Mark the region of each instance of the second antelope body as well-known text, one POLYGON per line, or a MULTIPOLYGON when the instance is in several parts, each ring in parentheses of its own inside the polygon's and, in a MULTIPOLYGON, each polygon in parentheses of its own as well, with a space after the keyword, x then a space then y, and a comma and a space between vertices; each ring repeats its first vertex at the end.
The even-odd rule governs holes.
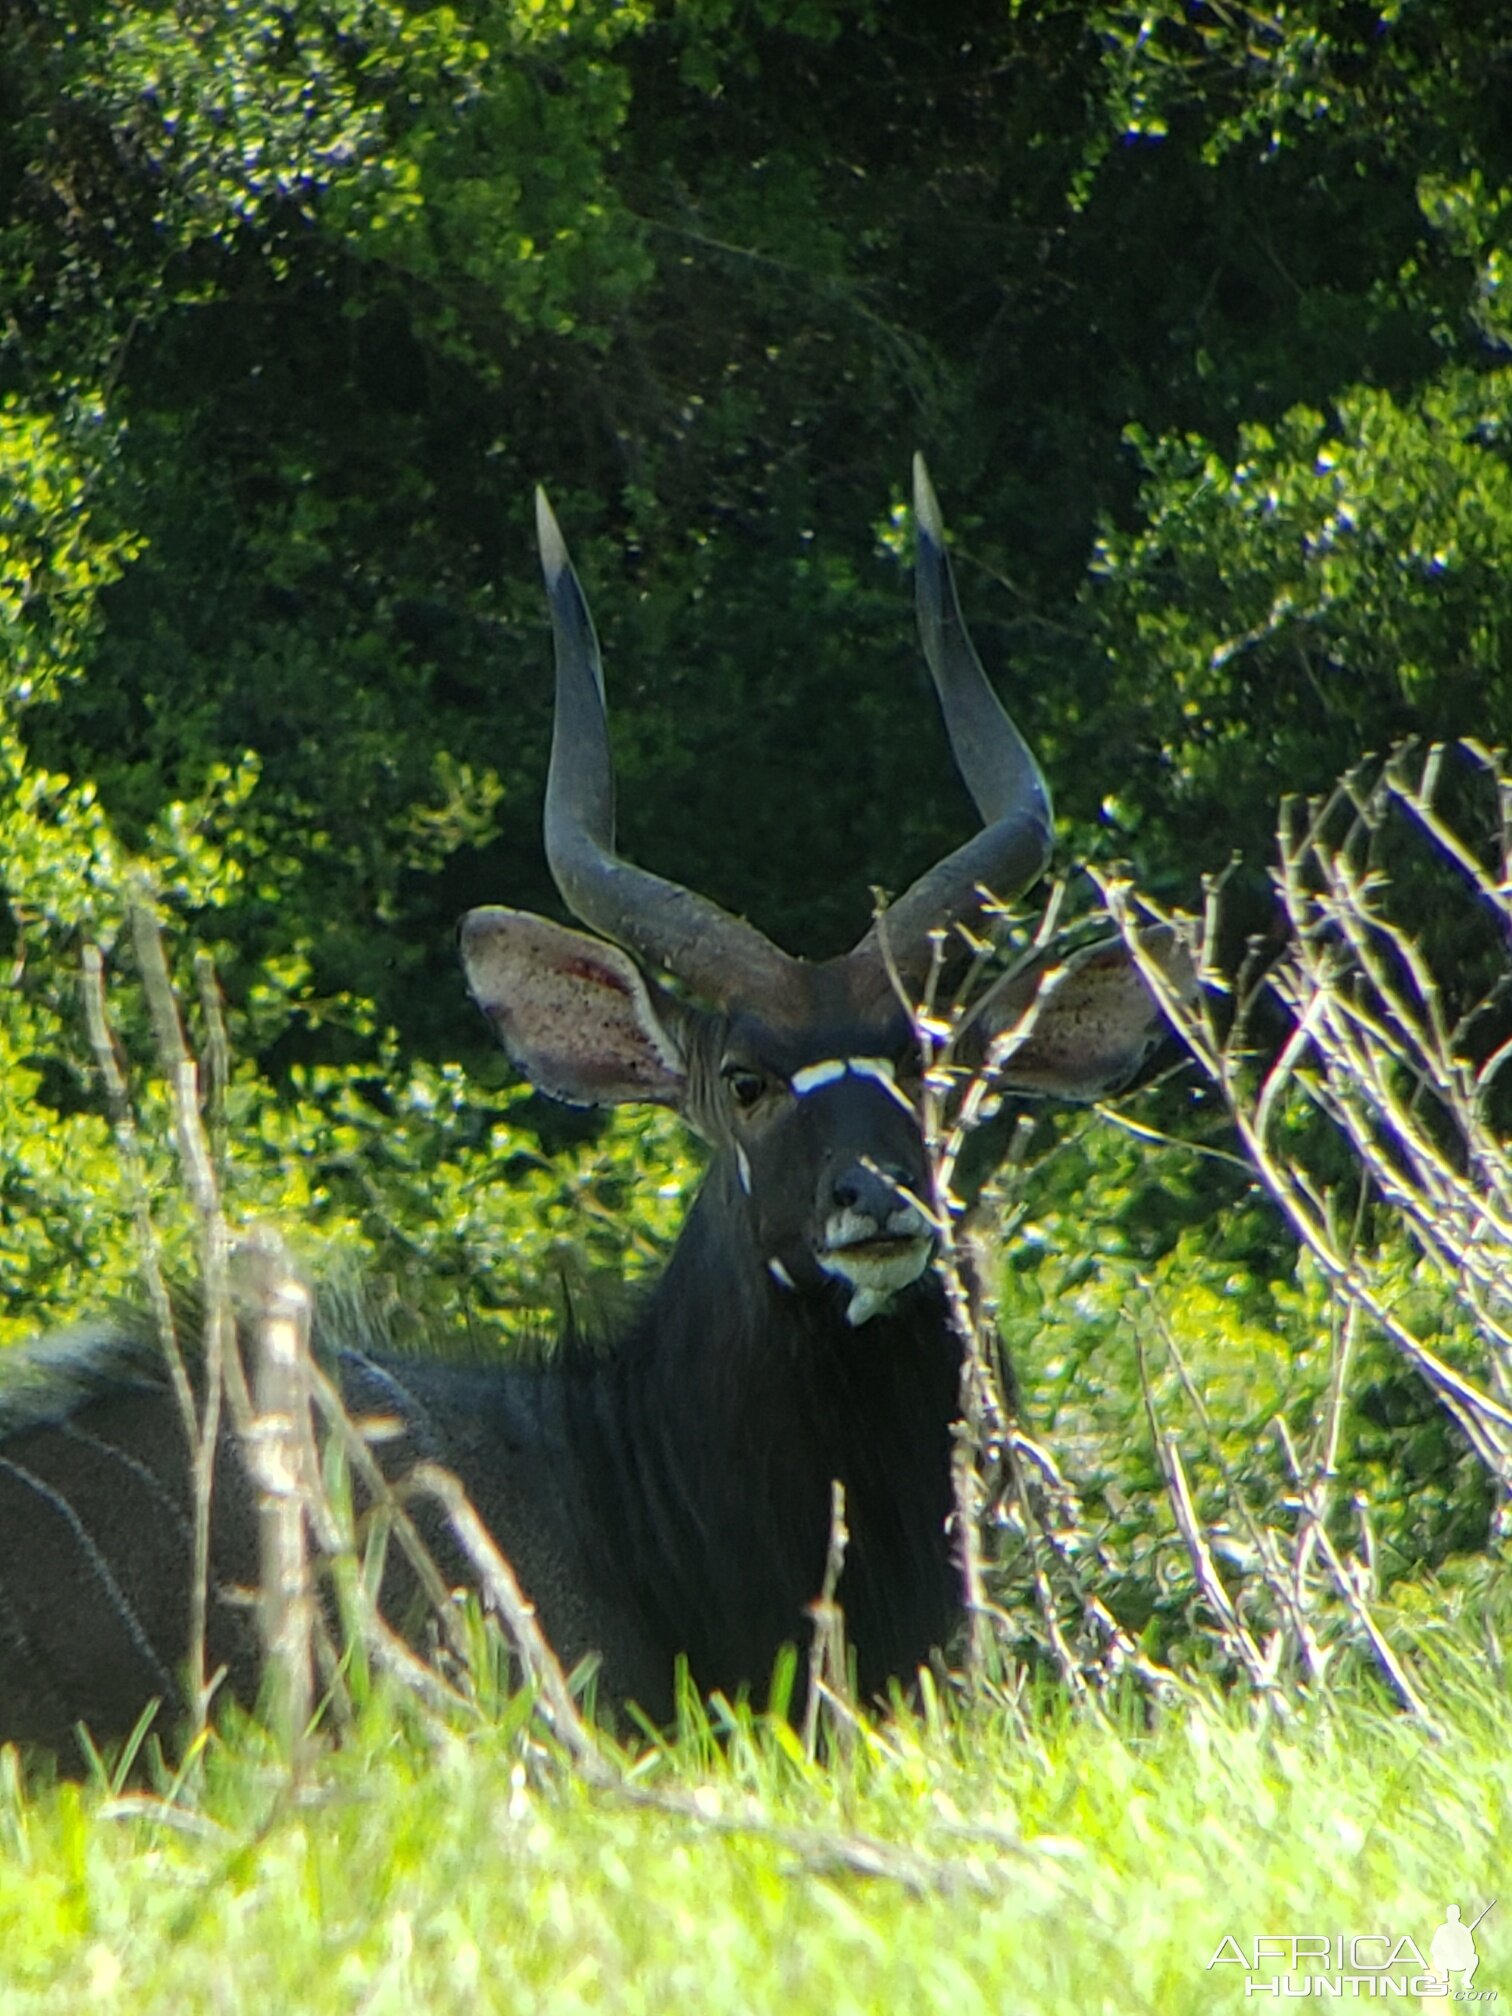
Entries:
MULTIPOLYGON (((517 1065, 545 1092, 578 1103, 650 1102, 675 1107, 712 1148, 709 1171, 668 1264, 628 1331, 605 1353, 568 1349, 539 1366, 481 1366, 384 1356, 381 1339, 359 1339, 341 1354, 342 1386, 353 1410, 400 1416, 405 1434, 384 1459, 395 1470, 426 1456, 454 1469, 518 1575, 562 1661, 598 1656, 601 1696, 666 1717, 679 1655, 702 1690, 764 1690, 782 1645, 803 1643, 824 1570, 833 1479, 844 1484, 850 1537, 839 1595, 865 1695, 906 1679, 951 1633, 961 1598, 948 1521, 960 1351, 931 1262, 930 1178, 911 1091, 918 1046, 895 985, 922 986, 934 933, 974 919, 985 888, 1009 898, 1040 875, 1052 837, 1048 794, 1034 758, 990 689, 961 620, 933 490, 916 465, 918 623, 956 759, 983 827, 915 883, 852 950, 821 964, 790 958, 747 922, 617 856, 601 665, 586 603, 550 508, 539 499, 539 539, 556 645, 556 713, 545 820, 547 858, 566 904, 595 936, 508 908, 480 908, 463 920, 462 955, 469 988, 517 1065)), ((174 1398, 153 1349, 109 1333, 44 1353, 17 1398, 0 1393, 0 1737, 66 1747, 78 1722, 102 1739, 127 1732, 154 1697, 177 1713, 189 1643, 191 1503, 186 1443, 174 1398)), ((1104 954, 1046 1004, 1010 1075, 1018 1091, 1092 1097, 1136 1069, 1155 1033, 1155 1009, 1122 959, 1104 954)), ((256 1503, 233 1438, 221 1450, 214 1497, 208 1654, 242 1696, 256 1691, 259 1647, 243 1591, 257 1580, 256 1503)), ((1023 1008, 1022 991, 978 1028, 979 1045, 1023 1008)))

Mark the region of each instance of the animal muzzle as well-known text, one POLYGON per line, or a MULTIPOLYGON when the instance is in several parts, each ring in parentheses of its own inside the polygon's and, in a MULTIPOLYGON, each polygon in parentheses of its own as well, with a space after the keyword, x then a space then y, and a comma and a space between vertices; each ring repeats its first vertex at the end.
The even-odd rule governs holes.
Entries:
POLYGON ((896 1295, 914 1283, 928 1266, 934 1243, 933 1229, 920 1206, 902 1193, 898 1179, 878 1169, 860 1165, 834 1184, 835 1207, 824 1221, 823 1238, 816 1257, 823 1272, 853 1289, 846 1313, 847 1323, 857 1328, 888 1307, 896 1295))

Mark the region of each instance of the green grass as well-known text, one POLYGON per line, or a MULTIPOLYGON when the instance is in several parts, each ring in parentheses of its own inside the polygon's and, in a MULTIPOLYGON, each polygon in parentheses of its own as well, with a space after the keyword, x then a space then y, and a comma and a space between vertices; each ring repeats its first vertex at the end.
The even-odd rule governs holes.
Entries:
POLYGON ((251 1725, 212 1745, 193 1795, 172 1815, 146 1795, 25 1778, 12 1752, 0 1756, 0 2008, 9 2012, 152 2011, 366 2012, 535 2011, 863 2012, 1158 2011, 1163 2016, 1247 2006, 1241 1969, 1207 1969, 1221 1939, 1279 1932, 1408 1933, 1425 1950, 1450 1901, 1470 1920, 1493 1895, 1502 1899, 1481 1927, 1478 1987, 1512 2000, 1512 1700, 1472 1640, 1439 1635, 1418 1649, 1425 1686, 1446 1733, 1437 1742, 1366 1689, 1302 1706, 1284 1727, 1259 1727, 1249 1706, 1207 1690, 1155 1716, 1131 1697, 1112 1716, 1073 1711, 1050 1695, 1016 1710, 987 1704, 883 1721, 841 1762, 806 1764, 791 1734, 743 1717, 721 1747, 695 1728, 673 1747, 647 1751, 624 1789, 593 1789, 551 1761, 510 1718, 460 1734, 426 1735, 393 1709, 371 1708, 356 1738, 320 1759, 307 1791, 293 1799, 266 1739, 251 1725))

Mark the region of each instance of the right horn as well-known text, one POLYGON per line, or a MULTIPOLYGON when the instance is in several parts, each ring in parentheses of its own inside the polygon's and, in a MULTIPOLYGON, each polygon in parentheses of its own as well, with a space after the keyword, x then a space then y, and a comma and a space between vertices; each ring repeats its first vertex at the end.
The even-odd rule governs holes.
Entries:
POLYGON ((955 761, 984 822, 984 830, 933 866, 885 910, 850 955, 852 959, 882 967, 890 962, 904 980, 918 986, 928 971, 931 933, 948 928, 982 909, 983 893, 1011 900, 1040 876, 1050 855, 1053 833, 1050 792, 1032 752, 990 685, 963 621, 946 547, 938 502, 922 454, 913 463, 916 540, 916 608, 921 641, 935 683, 955 761))

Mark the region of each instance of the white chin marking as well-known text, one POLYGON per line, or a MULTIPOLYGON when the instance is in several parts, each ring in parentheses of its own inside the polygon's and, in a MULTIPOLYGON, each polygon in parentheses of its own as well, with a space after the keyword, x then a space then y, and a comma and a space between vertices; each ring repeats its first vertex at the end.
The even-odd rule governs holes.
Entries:
POLYGON ((866 1254, 843 1247, 819 1258, 825 1272, 850 1286, 853 1292, 845 1314, 850 1327, 859 1327, 887 1309, 896 1295, 917 1280, 928 1264, 932 1243, 930 1237, 924 1236, 895 1243, 895 1250, 882 1255, 866 1254))
POLYGON ((768 1271, 772 1278, 782 1287, 788 1290, 793 1290, 795 1285, 789 1272, 780 1260, 770 1257, 767 1262, 768 1271))
POLYGON ((846 1314, 847 1324, 851 1327, 861 1327, 874 1316, 885 1311, 892 1299, 891 1295, 878 1293, 870 1289, 857 1289, 847 1307, 846 1314))

